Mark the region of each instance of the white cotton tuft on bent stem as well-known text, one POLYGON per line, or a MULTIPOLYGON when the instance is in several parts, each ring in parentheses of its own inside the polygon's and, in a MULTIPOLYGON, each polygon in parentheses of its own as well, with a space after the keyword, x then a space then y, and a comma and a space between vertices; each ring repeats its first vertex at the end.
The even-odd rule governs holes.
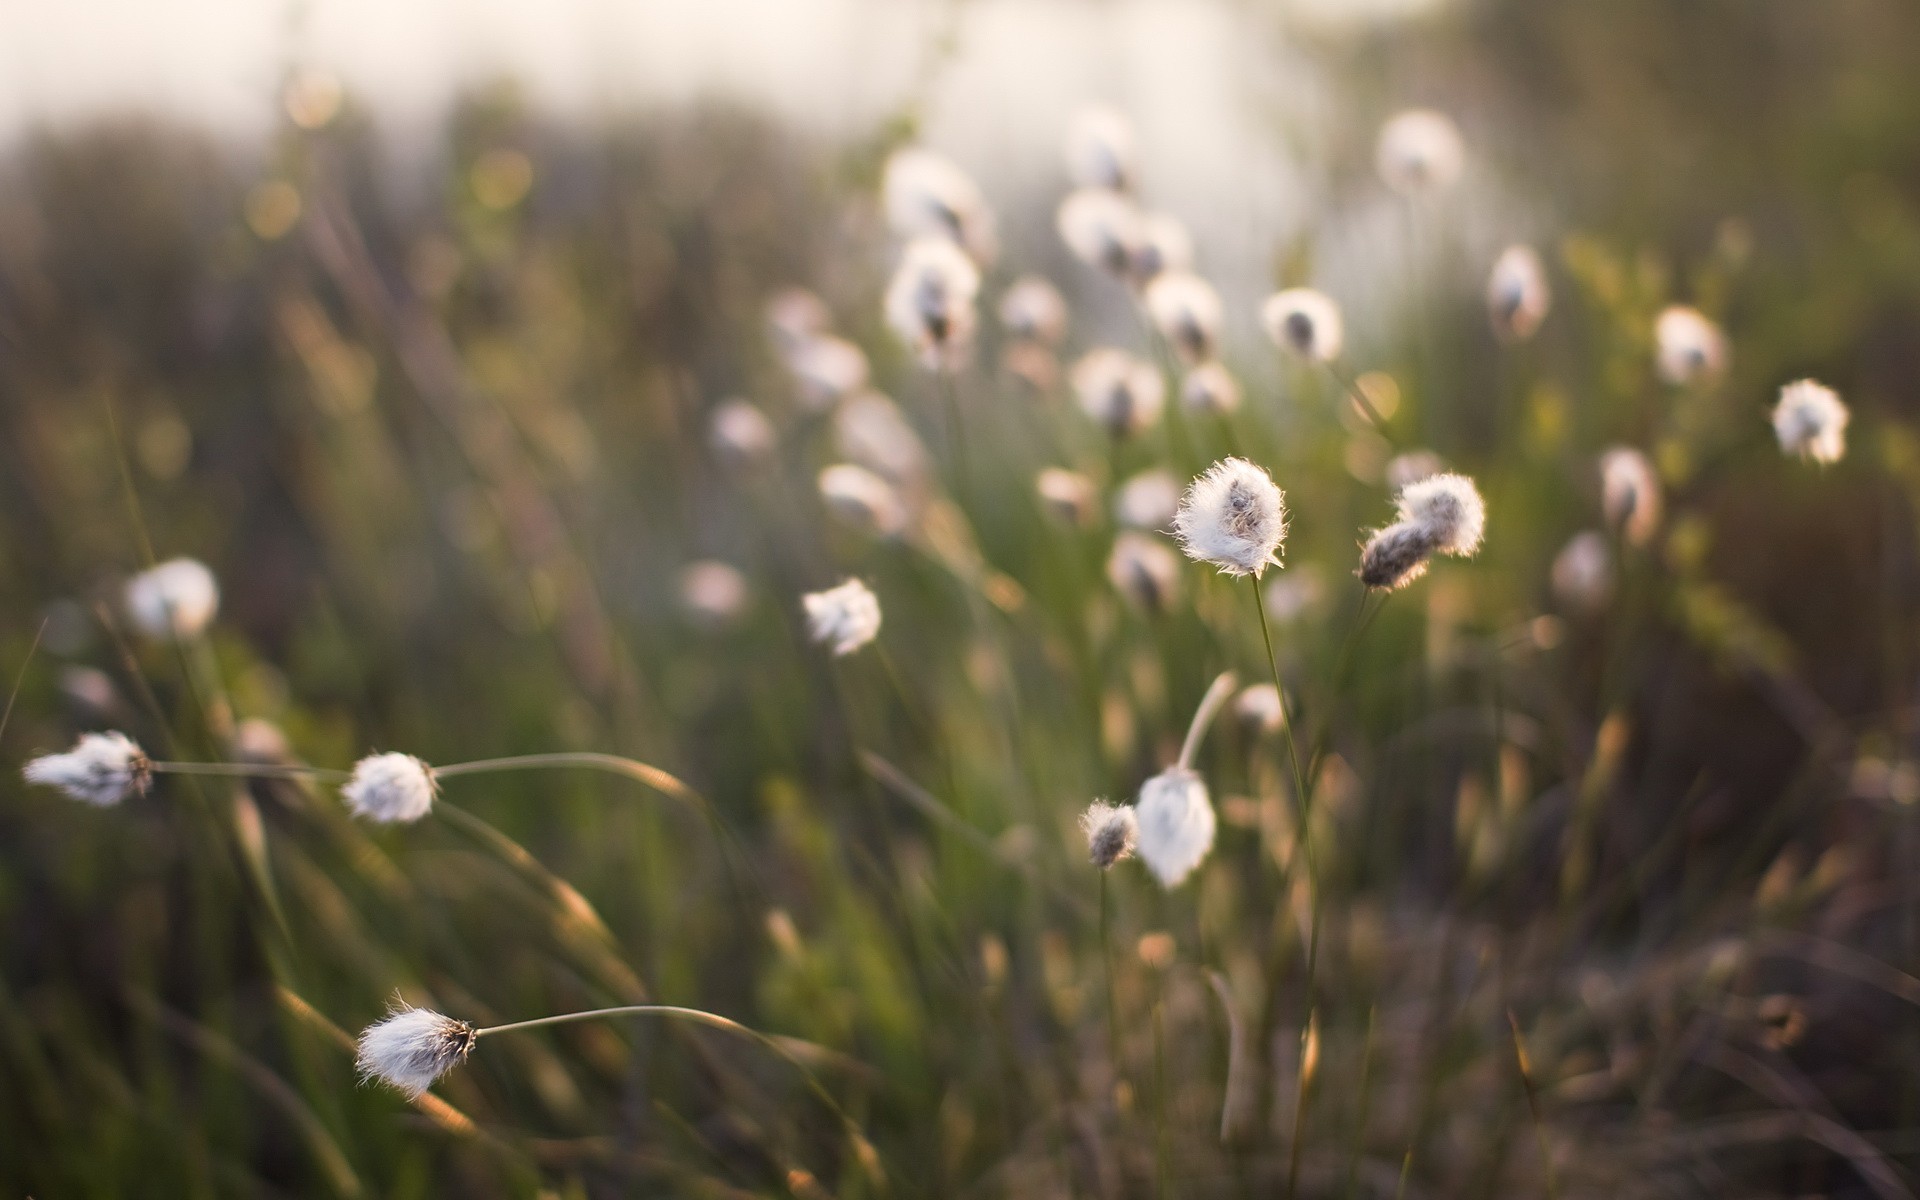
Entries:
POLYGON ((828 646, 834 657, 844 657, 873 641, 878 634, 882 619, 880 604, 874 593, 859 579, 849 579, 834 588, 804 595, 802 601, 810 637, 814 642, 828 646))
POLYGON ((1340 307, 1326 294, 1310 288, 1293 288, 1276 293, 1263 302, 1260 315, 1262 326, 1270 339, 1285 352, 1303 360, 1323 363, 1332 361, 1339 356, 1345 338, 1340 307))
POLYGON ((1783 453, 1826 465, 1836 463, 1844 457, 1846 449, 1845 435, 1850 419, 1849 409, 1835 391, 1811 379, 1804 379, 1784 385, 1770 419, 1783 453))
POLYGON ((135 628, 145 636, 156 640, 171 638, 190 639, 202 634, 218 612, 219 588, 212 571, 200 561, 184 557, 166 561, 136 575, 128 581, 125 591, 125 609, 135 628))
POLYGON ((1211 851, 1218 825, 1206 785, 1191 765, 1215 716, 1232 695, 1238 683, 1233 672, 1224 672, 1215 679, 1195 711, 1177 763, 1143 783, 1135 808, 1138 854, 1165 888, 1171 889, 1182 883, 1211 851))
POLYGON ((56 788, 72 798, 97 807, 113 807, 131 795, 143 794, 150 785, 152 772, 151 761, 138 744, 120 732, 83 733, 69 752, 38 756, 25 764, 22 773, 26 782, 56 788))
POLYGON ((1219 461, 1192 482, 1174 518, 1173 530, 1188 557, 1215 565, 1225 575, 1259 577, 1268 566, 1277 564, 1287 530, 1284 495, 1265 470, 1243 459, 1229 457, 1219 461))
POLYGON ((399 1006, 383 1019, 364 1030, 357 1042, 356 1064, 363 1082, 380 1080, 414 1100, 426 1092, 435 1082, 465 1061, 477 1041, 478 1031, 471 1025, 428 1009, 399 1006))
POLYGON ((429 815, 438 792, 438 781, 432 767, 417 757, 399 752, 387 752, 367 756, 355 764, 351 775, 341 789, 343 799, 354 814, 379 823, 414 823, 429 815))

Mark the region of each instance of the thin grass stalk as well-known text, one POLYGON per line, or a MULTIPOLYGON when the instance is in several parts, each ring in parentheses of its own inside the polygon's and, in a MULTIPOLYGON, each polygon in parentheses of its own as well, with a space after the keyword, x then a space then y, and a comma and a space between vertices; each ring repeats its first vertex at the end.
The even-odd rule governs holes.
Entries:
POLYGON ((1548 1200, 1558 1200, 1558 1191, 1553 1162, 1540 1110, 1529 1057, 1526 1050, 1523 1037, 1513 1010, 1509 1007, 1505 1013, 1511 1030, 1516 1063, 1519 1071, 1545 1178, 1545 1189, 1548 1200))

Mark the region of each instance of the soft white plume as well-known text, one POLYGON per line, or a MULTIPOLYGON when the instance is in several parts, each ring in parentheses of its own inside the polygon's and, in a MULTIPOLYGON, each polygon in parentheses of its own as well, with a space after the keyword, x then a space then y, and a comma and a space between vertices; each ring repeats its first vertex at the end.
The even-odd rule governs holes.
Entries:
POLYGON ((1850 411, 1835 391, 1809 378, 1784 385, 1772 414, 1772 423, 1783 452, 1823 464, 1837 463, 1846 453, 1845 433, 1850 419, 1850 411))
POLYGON ((760 463, 769 458, 776 446, 777 436, 771 423, 760 409, 745 400, 734 399, 724 402, 714 410, 709 427, 709 443, 717 457, 734 466, 745 466, 760 463))
POLYGON ((1241 390, 1238 383, 1225 366, 1216 361, 1203 363, 1187 373, 1181 387, 1181 402, 1188 411, 1205 414, 1227 415, 1237 411, 1241 403, 1241 390))
POLYGON ((98 807, 114 806, 130 795, 145 792, 152 776, 147 756, 133 740, 116 731, 82 734, 69 752, 36 757, 24 765, 23 776, 28 782, 57 788, 73 798, 98 807))
POLYGON ((1205 784, 1195 772, 1175 766, 1143 783, 1136 809, 1138 832, 1137 848, 1141 858, 1166 889, 1182 883, 1209 853, 1216 835, 1216 819, 1205 784))
POLYGON ((913 350, 923 366, 932 369, 960 366, 972 344, 977 319, 975 305, 980 283, 979 273, 972 260, 953 243, 924 237, 909 244, 886 292, 885 307, 887 319, 894 332, 913 350))
POLYGON ((734 566, 715 560, 702 560, 688 564, 680 573, 678 580, 681 608, 692 622, 704 628, 719 629, 736 622, 748 605, 749 586, 745 576, 734 566))
POLYGON ((1096 800, 1085 810, 1079 822, 1087 839, 1090 862, 1104 870, 1132 855, 1136 845, 1138 830, 1135 810, 1126 806, 1115 806, 1096 800))
POLYGON ((1287 531, 1284 495, 1265 470, 1243 459, 1230 457, 1219 461, 1192 482, 1175 515, 1173 529, 1188 557, 1216 565, 1223 574, 1260 576, 1268 566, 1280 562, 1279 553, 1287 531))
POLYGON ((834 588, 804 595, 802 601, 812 641, 828 646, 835 657, 849 655, 875 639, 881 625, 882 615, 877 596, 859 579, 849 579, 834 588))
POLYGON ((841 398, 865 386, 869 378, 869 365, 865 353, 852 342, 834 336, 822 336, 800 343, 786 357, 786 364, 796 383, 801 407, 811 412, 825 411, 841 398))
POLYGON ((1223 314, 1223 306, 1218 292, 1204 279, 1186 270, 1169 270, 1158 274, 1146 288, 1144 300, 1149 316, 1159 333, 1188 365, 1197 365, 1211 358, 1217 346, 1223 314))
POLYGON ((1305 288, 1293 288, 1271 295, 1261 306, 1261 323, 1270 339, 1282 349, 1298 357, 1323 362, 1338 358, 1343 344, 1343 323, 1339 307, 1331 298, 1316 290, 1305 288))
POLYGON ((992 214, 974 180, 945 156, 924 148, 910 147, 895 151, 886 164, 883 181, 883 199, 890 226, 898 236, 908 239, 935 238, 951 241, 978 262, 990 262, 997 252, 997 241, 992 214))
POLYGON ((1136 176, 1135 141, 1131 125, 1123 114, 1106 105, 1088 105, 1075 112, 1069 122, 1065 146, 1065 159, 1069 177, 1077 187, 1124 190, 1131 186, 1136 176))
POLYGON ((1605 536, 1597 531, 1590 530, 1574 535, 1553 560, 1550 577, 1554 594, 1564 607, 1580 611, 1591 611, 1602 607, 1611 595, 1613 584, 1612 556, 1605 536))
POLYGON ((141 633, 151 638, 192 638, 201 634, 217 613, 220 591, 212 572, 201 562, 188 558, 177 558, 159 564, 133 577, 127 584, 125 593, 126 609, 133 624, 141 633))
POLYGON ((1486 517, 1484 503, 1471 479, 1459 474, 1441 474, 1428 477, 1401 489, 1398 499, 1400 520, 1419 524, 1427 533, 1436 552, 1457 556, 1472 556, 1478 549, 1483 537, 1486 517))
POLYGON ((342 795, 350 810, 358 815, 379 823, 413 823, 429 815, 439 785, 431 767, 419 758, 400 752, 387 752, 367 756, 356 763, 349 780, 342 788, 342 795))
POLYGON ((1396 114, 1382 126, 1376 148, 1376 166, 1382 180, 1395 191, 1411 195, 1446 189, 1459 179, 1464 163, 1464 144, 1457 126, 1447 115, 1429 109, 1413 109, 1396 114))
POLYGON ((1036 476, 1035 487, 1043 508, 1049 515, 1069 526, 1081 529, 1091 524, 1097 512, 1098 489, 1090 478, 1078 472, 1056 467, 1042 469, 1036 476))
POLYGON ((1069 311, 1059 291, 1051 282, 1037 275, 1025 275, 1015 281, 1001 297, 998 314, 1004 328, 1013 337, 1036 341, 1051 346, 1057 345, 1065 335, 1069 311))
POLYGON ((1669 306, 1658 315, 1655 326, 1656 360, 1659 373, 1664 381, 1675 386, 1715 379, 1724 371, 1728 357, 1726 340, 1719 327, 1693 307, 1669 306))
POLYGON ((1532 337, 1546 317, 1551 304, 1551 290, 1540 257, 1529 245, 1513 245, 1503 251, 1494 264, 1488 280, 1486 300, 1492 325, 1497 335, 1508 340, 1522 341, 1532 337))
POLYGON ((1120 276, 1131 275, 1145 235, 1142 216, 1133 201, 1120 193, 1100 188, 1082 188, 1070 193, 1061 203, 1056 213, 1056 228, 1071 252, 1084 263, 1120 276))
POLYGON ((364 1030, 358 1041, 356 1063, 363 1082, 379 1079, 412 1098, 418 1098, 446 1073, 461 1064, 469 1055, 477 1039, 476 1029, 468 1024, 426 1009, 400 1006, 383 1019, 364 1030))
POLYGON ((1114 504, 1115 517, 1122 525, 1145 530, 1165 530, 1171 525, 1179 506, 1181 491, 1178 481, 1170 472, 1156 468, 1141 472, 1124 481, 1116 493, 1114 504))
POLYGON ((1661 513, 1661 491, 1658 478, 1651 463, 1643 453, 1631 447, 1614 447, 1606 452, 1601 458, 1602 508, 1607 524, 1634 545, 1644 545, 1658 529, 1661 513))

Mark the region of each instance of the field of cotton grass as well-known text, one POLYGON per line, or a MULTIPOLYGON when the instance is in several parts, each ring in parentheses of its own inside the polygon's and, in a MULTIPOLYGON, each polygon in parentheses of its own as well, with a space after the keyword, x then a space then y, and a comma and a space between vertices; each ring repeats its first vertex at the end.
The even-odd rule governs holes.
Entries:
POLYGON ((1631 40, 1597 4, 1547 14, 1500 5, 1322 50, 1357 83, 1309 171, 1327 207, 1281 243, 1263 295, 1218 291, 1206 231, 1161 208, 1126 106, 1093 98, 1065 124, 1045 210, 1012 208, 905 115, 854 146, 827 145, 720 106, 589 132, 548 123, 507 89, 476 95, 446 129, 444 172, 395 184, 376 121, 322 71, 292 71, 271 155, 247 162, 185 130, 114 124, 34 138, 0 165, 0 687, 0 1187, 29 1196, 1913 1196, 1920 1185, 1920 765, 1915 764, 1920 472, 1920 169, 1910 139, 1920 21, 1869 3, 1815 27, 1789 6, 1636 7, 1631 40), (1315 267, 1357 209, 1382 214, 1385 287, 1315 267), (1645 86, 1578 92, 1608 58, 1645 69, 1645 86), (1805 67, 1790 79, 1730 66, 1728 47, 1805 67))

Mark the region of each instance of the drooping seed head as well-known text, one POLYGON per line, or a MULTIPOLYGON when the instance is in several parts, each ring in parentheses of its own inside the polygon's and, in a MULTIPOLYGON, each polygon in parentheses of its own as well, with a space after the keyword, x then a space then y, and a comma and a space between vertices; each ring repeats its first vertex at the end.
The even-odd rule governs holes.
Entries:
POLYGON ((126 585, 125 603, 128 616, 137 630, 147 637, 157 639, 197 637, 205 630, 217 612, 219 601, 218 585, 210 569, 198 561, 190 558, 177 558, 159 564, 133 577, 126 585))
POLYGON ((1070 193, 1064 198, 1056 213, 1056 228, 1071 252, 1084 263, 1121 277, 1130 276, 1145 237, 1144 220, 1136 204, 1128 196, 1102 188, 1081 188, 1070 193))
POLYGON ((1136 151, 1133 130, 1127 118, 1117 110, 1104 105, 1088 105, 1075 112, 1069 123, 1065 145, 1065 161, 1069 176, 1077 187, 1124 191, 1131 187, 1136 177, 1136 151))
POLYGON ((413 823, 428 815, 438 791, 437 778, 428 764, 414 756, 397 752, 369 755, 357 762, 348 781, 342 788, 342 796, 352 813, 378 823, 413 823))
POLYGON ((1846 448, 1845 436, 1850 417, 1849 409, 1833 390, 1811 379, 1803 379, 1783 386, 1772 414, 1772 422, 1782 452, 1823 464, 1832 464, 1844 457, 1846 448))
POLYGON ((921 147, 908 147, 895 152, 885 166, 882 188, 884 205, 892 232, 904 239, 942 238, 958 247, 978 262, 990 262, 997 254, 997 237, 992 213, 972 178, 945 156, 921 147))
POLYGON ((1679 386, 1717 379, 1724 371, 1728 356, 1726 340, 1720 328, 1696 309, 1684 306, 1669 306, 1658 315, 1655 326, 1656 361, 1660 377, 1669 384, 1679 386))
POLYGON ((1131 856, 1135 849, 1138 830, 1135 811, 1130 807, 1110 805, 1097 799, 1089 806, 1080 819, 1081 827, 1087 839, 1090 861, 1102 871, 1131 856))
POLYGON ((1388 526, 1371 534, 1363 546, 1358 575, 1364 585, 1374 590, 1391 591, 1413 582, 1424 574, 1429 560, 1436 549, 1432 533, 1420 522, 1403 521, 1388 526))
POLYGON ((358 1040, 356 1062, 363 1083, 379 1079, 413 1099, 422 1095, 440 1078, 466 1060, 478 1038, 474 1026, 426 1009, 401 1006, 391 1011, 388 1016, 365 1029, 358 1040))
POLYGON ((1284 496, 1265 470, 1243 459, 1229 457, 1219 461, 1192 482, 1174 517, 1173 530, 1187 556, 1216 565, 1223 574, 1260 576, 1268 566, 1280 562, 1279 555, 1287 530, 1284 496))
POLYGON ((1661 488, 1652 464, 1642 452, 1630 447, 1614 447, 1606 452, 1601 458, 1602 510, 1608 526, 1616 530, 1631 544, 1644 546, 1657 530, 1661 514, 1661 488))
POLYGON ((1458 180, 1464 164, 1464 144, 1458 128, 1448 116, 1432 110, 1414 109, 1401 112, 1388 120, 1381 129, 1376 148, 1376 167, 1381 178, 1389 188, 1404 195, 1414 195, 1445 190, 1458 180))
POLYGON ((1477 552, 1483 537, 1485 525, 1485 506, 1472 480, 1462 475, 1448 473, 1431 476, 1402 488, 1397 499, 1400 520, 1421 525, 1431 540, 1434 551, 1467 558, 1477 552))
POLYGON ((734 566, 715 560, 701 560, 688 565, 678 574, 679 597, 682 610, 693 624, 703 629, 718 630, 734 624, 747 609, 750 591, 746 577, 734 566))
POLYGON ((1068 309, 1061 295, 1051 282, 1038 275, 1025 275, 1015 281, 1002 296, 998 312, 1003 327, 1010 336, 1056 347, 1065 335, 1068 318, 1068 309))
POLYGON ((1189 271, 1172 270, 1159 273, 1146 288, 1144 300, 1148 313, 1158 332, 1188 365, 1197 365, 1211 358, 1217 345, 1223 316, 1223 306, 1218 293, 1210 283, 1189 271))
POLYGON ((893 401, 881 393, 866 390, 849 397, 840 404, 834 415, 835 444, 842 456, 903 488, 917 487, 925 481, 929 468, 928 454, 918 435, 893 401))
POLYGON ((714 410, 709 427, 709 443, 716 456, 729 465, 736 467, 752 466, 767 461, 777 445, 777 435, 771 423, 759 408, 744 400, 735 399, 724 402, 714 410))
POLYGON ((1081 473, 1061 468, 1045 468, 1037 474, 1035 484, 1044 511, 1051 517, 1072 528, 1084 528, 1091 525, 1097 513, 1098 491, 1093 481, 1081 473))
POLYGON ((1124 481, 1116 493, 1114 504, 1114 514, 1117 521, 1124 526, 1145 530, 1165 530, 1169 528, 1177 512, 1181 496, 1180 484, 1170 472, 1156 468, 1141 472, 1124 481))
POLYGON ((1225 366, 1216 361, 1203 363, 1189 371, 1182 382, 1180 398, 1183 405, 1190 412, 1220 416, 1230 415, 1239 409, 1242 397, 1239 384, 1225 366))
POLYGON ((1486 298, 1491 323, 1498 337, 1510 341, 1523 341, 1532 337, 1546 317, 1551 305, 1551 291, 1540 256, 1529 246, 1516 245, 1506 248, 1496 260, 1489 277, 1486 298))
POLYGON ((888 324, 927 369, 952 368, 963 364, 972 344, 977 320, 975 303, 980 284, 979 273, 972 260, 954 243, 934 238, 921 238, 908 245, 884 297, 888 324))
POLYGON ((1115 438, 1126 438, 1159 422, 1164 406, 1164 380, 1152 365, 1124 351, 1102 346, 1086 353, 1073 367, 1071 381, 1082 411, 1115 438))
POLYGON ((1164 540, 1142 532, 1127 530, 1116 536, 1107 564, 1108 578, 1118 592, 1134 606, 1148 612, 1161 612, 1168 609, 1177 595, 1179 586, 1179 560, 1164 540))
POLYGON ((144 794, 151 782, 150 760, 133 740, 116 731, 82 734, 69 752, 36 757, 25 764, 22 775, 27 782, 57 788, 71 797, 97 807, 112 807, 131 795, 144 794))
POLYGON ((1137 847, 1141 858, 1165 888, 1170 889, 1182 883, 1209 853, 1216 835, 1216 819, 1205 784, 1197 773, 1176 766, 1145 781, 1135 808, 1137 824, 1137 847))
POLYGON ((842 463, 824 468, 818 478, 818 489, 829 513, 835 518, 856 531, 881 538, 894 538, 904 532, 911 518, 908 509, 893 485, 865 467, 842 463))
POLYGON ((1261 316, 1262 325, 1270 339, 1284 351, 1304 360, 1326 362, 1337 358, 1343 345, 1343 323, 1339 307, 1331 298, 1316 290, 1305 288, 1292 288, 1272 295, 1262 305, 1261 316))
POLYGON ((810 636, 814 642, 828 646, 834 657, 849 655, 874 640, 881 626, 882 614, 877 596, 859 579, 849 579, 834 588, 804 595, 802 601, 810 636))
POLYGON ((1612 556, 1605 536, 1597 531, 1589 530, 1575 535, 1556 556, 1551 567, 1550 579, 1554 595, 1565 608, 1577 611, 1594 611, 1604 606, 1612 593, 1613 581, 1612 556))

